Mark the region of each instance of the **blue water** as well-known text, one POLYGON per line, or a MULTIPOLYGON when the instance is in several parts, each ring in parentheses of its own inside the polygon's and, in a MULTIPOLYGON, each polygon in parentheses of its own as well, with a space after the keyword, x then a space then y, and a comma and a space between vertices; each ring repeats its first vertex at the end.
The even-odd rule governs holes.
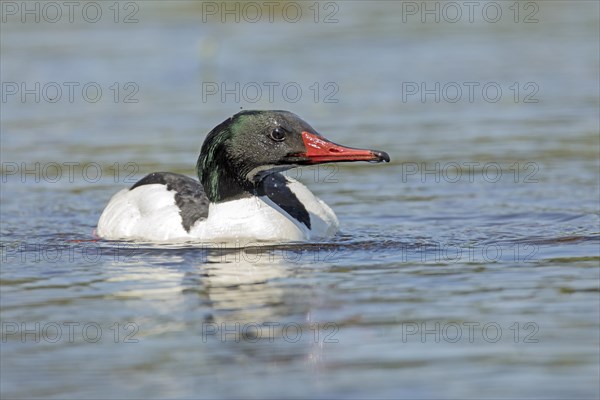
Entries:
POLYGON ((0 121, 2 169, 1 173, 0 388, 3 398, 332 398, 598 398, 600 367, 600 116, 599 4, 588 1, 519 2, 517 16, 514 2, 476 2, 472 23, 464 5, 459 20, 445 2, 429 6, 439 15, 422 13, 421 2, 276 2, 272 22, 264 5, 260 18, 240 3, 226 15, 223 2, 119 2, 116 22, 113 2, 98 2, 103 15, 93 24, 93 9, 75 8, 71 24, 66 7, 55 23, 53 10, 39 5, 39 23, 31 13, 21 23, 21 2, 3 2, 0 28, 2 97, 0 121), (114 193, 155 170, 193 174, 196 157, 207 131, 240 109, 290 109, 335 143, 386 150, 392 163, 311 167, 288 171, 335 209, 342 231, 329 242, 273 245, 240 242, 233 250, 217 244, 154 245, 150 243, 94 241, 93 231, 103 208, 114 193), (493 23, 495 7, 503 14, 493 23))

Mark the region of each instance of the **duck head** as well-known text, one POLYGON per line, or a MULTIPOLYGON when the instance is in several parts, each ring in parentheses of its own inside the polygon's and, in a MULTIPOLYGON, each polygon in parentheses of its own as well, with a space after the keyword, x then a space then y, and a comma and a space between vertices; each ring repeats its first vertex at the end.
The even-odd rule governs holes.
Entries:
POLYGON ((209 133, 204 142, 197 163, 197 173, 210 202, 221 202, 251 196, 264 178, 270 174, 300 166, 334 162, 343 162, 364 161, 375 162, 390 161, 388 154, 382 151, 352 148, 339 145, 326 139, 318 133, 307 123, 291 112, 285 111, 241 111, 220 124, 209 133))

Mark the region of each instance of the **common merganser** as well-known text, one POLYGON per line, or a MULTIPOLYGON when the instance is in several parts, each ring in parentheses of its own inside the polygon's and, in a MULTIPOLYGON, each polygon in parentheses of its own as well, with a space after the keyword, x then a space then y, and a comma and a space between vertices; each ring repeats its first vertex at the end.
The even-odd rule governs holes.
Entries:
POLYGON ((199 181, 184 175, 166 172, 157 172, 149 174, 128 189, 124 189, 113 196, 100 217, 96 232, 98 236, 107 239, 135 239, 151 241, 239 241, 240 239, 272 242, 310 240, 334 236, 338 229, 338 220, 332 209, 299 182, 280 173, 297 166, 336 162, 368 161, 373 162, 391 161, 388 154, 382 151, 349 148, 330 142, 318 133, 307 123, 289 111, 241 111, 215 127, 204 140, 196 167, 199 181))

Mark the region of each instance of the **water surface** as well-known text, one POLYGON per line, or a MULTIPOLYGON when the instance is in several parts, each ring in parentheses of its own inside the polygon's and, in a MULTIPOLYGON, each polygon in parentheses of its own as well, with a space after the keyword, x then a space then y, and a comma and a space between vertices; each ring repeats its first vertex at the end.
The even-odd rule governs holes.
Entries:
POLYGON ((510 2, 500 2, 504 16, 495 24, 482 19, 438 22, 403 12, 403 2, 321 2, 317 24, 310 3, 300 3, 304 16, 295 24, 276 14, 272 23, 264 16, 257 22, 222 22, 199 3, 138 1, 134 24, 122 22, 135 9, 122 2, 118 24, 106 2, 100 21, 22 22, 10 14, 1 26, 3 101, 0 121, 2 150, 1 391, 5 398, 313 397, 428 398, 598 398, 600 355, 599 97, 598 2, 522 2, 517 23, 510 2), (195 160, 206 132, 239 109, 285 109, 295 112, 336 143, 387 150, 393 162, 385 165, 356 164, 289 171, 331 206, 340 218, 341 232, 329 242, 269 245, 240 242, 237 249, 195 244, 168 245, 92 240, 98 217, 111 195, 152 171, 171 171, 194 175, 195 160), (54 102, 52 95, 7 95, 7 82, 33 88, 53 83, 98 84, 103 96, 94 103, 80 94, 54 102), (246 93, 208 95, 207 88, 236 88, 236 82, 246 93), (303 90, 297 100, 279 90, 286 84, 303 90), (536 4, 535 22, 522 22, 534 10, 536 4), (255 86, 263 88, 263 95, 255 101, 255 86), (270 100, 267 85, 278 88, 270 100), (503 92, 497 100, 492 91, 498 86, 503 92))

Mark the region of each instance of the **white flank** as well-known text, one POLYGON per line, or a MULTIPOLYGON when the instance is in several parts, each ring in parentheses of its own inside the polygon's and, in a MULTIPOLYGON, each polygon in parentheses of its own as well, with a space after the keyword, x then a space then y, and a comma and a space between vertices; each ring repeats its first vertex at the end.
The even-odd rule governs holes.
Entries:
POLYGON ((133 239, 166 242, 178 241, 225 242, 246 243, 250 241, 265 241, 274 242, 311 240, 334 236, 338 229, 338 220, 331 208, 315 196, 304 185, 288 177, 289 187, 310 214, 311 230, 290 216, 267 197, 252 197, 220 203, 210 203, 208 218, 196 222, 191 228, 189 234, 183 227, 179 210, 175 202, 175 192, 166 190, 166 186, 159 184, 144 185, 131 190, 125 189, 114 195, 103 212, 98 223, 97 234, 105 239, 133 239))
POLYGON ((99 220, 97 230, 98 236, 108 239, 142 239, 154 241, 169 241, 175 239, 189 237, 188 233, 184 230, 178 208, 175 202, 175 192, 167 190, 165 185, 159 184, 151 184, 138 187, 132 190, 123 189, 113 196, 104 210, 99 220))

